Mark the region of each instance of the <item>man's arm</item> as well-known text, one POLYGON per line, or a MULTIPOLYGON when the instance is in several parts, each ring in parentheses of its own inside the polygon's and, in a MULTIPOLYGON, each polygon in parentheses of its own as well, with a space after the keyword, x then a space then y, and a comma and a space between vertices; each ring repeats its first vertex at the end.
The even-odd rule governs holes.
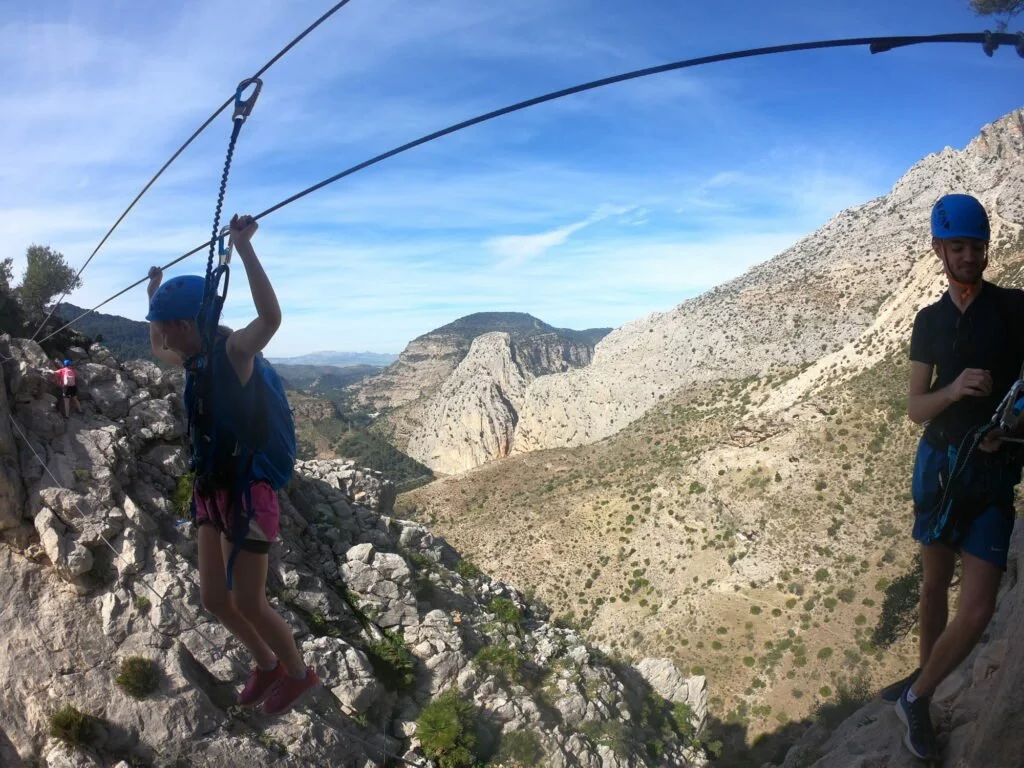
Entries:
POLYGON ((253 358, 268 344, 280 326, 282 317, 280 307, 272 286, 251 245, 251 238, 258 228, 257 222, 248 216, 232 218, 232 244, 243 262, 257 314, 256 318, 245 327, 233 333, 227 341, 227 352, 240 381, 245 384, 251 375, 253 358))
POLYGON ((988 396, 992 390, 992 379, 989 371, 980 369, 965 369, 951 384, 930 393, 934 365, 912 360, 912 365, 908 397, 908 417, 918 425, 932 420, 952 404, 967 396, 988 396))

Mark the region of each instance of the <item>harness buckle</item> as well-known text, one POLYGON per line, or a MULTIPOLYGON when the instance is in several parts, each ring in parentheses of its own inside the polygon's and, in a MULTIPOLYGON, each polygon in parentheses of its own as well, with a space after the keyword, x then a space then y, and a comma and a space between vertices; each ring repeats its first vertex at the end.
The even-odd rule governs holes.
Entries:
POLYGON ((262 88, 262 82, 259 78, 253 77, 241 81, 236 91, 233 120, 243 122, 250 115, 262 88), (255 86, 254 90, 250 96, 246 99, 242 99, 242 92, 250 86, 255 86))

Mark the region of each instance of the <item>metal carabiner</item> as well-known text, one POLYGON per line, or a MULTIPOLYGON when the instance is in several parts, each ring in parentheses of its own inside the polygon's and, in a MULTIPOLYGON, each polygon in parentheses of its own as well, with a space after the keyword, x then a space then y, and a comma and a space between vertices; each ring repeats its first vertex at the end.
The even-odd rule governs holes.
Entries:
POLYGON ((220 230, 218 242, 219 265, 227 265, 230 261, 233 249, 230 238, 231 230, 230 225, 226 225, 220 230))
POLYGON ((241 81, 236 90, 233 120, 243 121, 250 115, 262 88, 262 82, 259 78, 253 77, 241 81), (255 85, 255 90, 248 98, 243 100, 242 95, 243 91, 251 85, 255 85))

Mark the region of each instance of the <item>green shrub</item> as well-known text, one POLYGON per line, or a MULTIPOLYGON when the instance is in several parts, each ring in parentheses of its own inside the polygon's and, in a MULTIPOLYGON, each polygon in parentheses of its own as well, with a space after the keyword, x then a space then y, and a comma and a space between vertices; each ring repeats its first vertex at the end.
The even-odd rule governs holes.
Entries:
POLYGON ((124 691, 135 698, 141 699, 156 691, 159 685, 159 671, 154 661, 143 657, 134 656, 124 659, 121 663, 119 673, 116 677, 116 681, 124 691))
POLYGON ((505 598, 495 598, 490 602, 489 607, 490 612, 494 613, 499 621, 511 625, 519 632, 522 628, 522 617, 519 609, 513 601, 505 598))
POLYGON ((455 571, 464 578, 469 579, 473 579, 479 577, 481 573, 480 569, 467 559, 465 558, 459 560, 455 567, 455 571))
POLYGON ((80 711, 70 704, 66 704, 52 715, 50 719, 50 735, 71 745, 88 745, 95 736, 93 719, 80 711))
POLYGON ((473 664, 487 674, 492 674, 501 677, 510 682, 519 682, 521 678, 521 668, 524 660, 518 652, 506 644, 495 644, 481 649, 472 659, 473 664))
POLYGON ((193 489, 194 473, 189 472, 178 479, 175 489, 172 495, 172 506, 176 518, 180 520, 190 519, 191 515, 191 505, 193 489))
POLYGON ((417 736, 427 757, 437 762, 440 768, 468 768, 474 765, 476 760, 473 750, 476 744, 474 711, 470 703, 459 698, 455 691, 449 690, 439 696, 424 707, 417 720, 417 736))
POLYGON ((544 754, 538 734, 532 730, 523 730, 501 734, 498 752, 492 760, 493 763, 511 768, 532 768, 542 764, 544 754))
POLYGON ((384 683, 389 688, 396 691, 403 691, 409 689, 415 681, 415 659, 401 637, 391 631, 385 630, 383 638, 370 644, 366 650, 367 656, 376 674, 384 683))

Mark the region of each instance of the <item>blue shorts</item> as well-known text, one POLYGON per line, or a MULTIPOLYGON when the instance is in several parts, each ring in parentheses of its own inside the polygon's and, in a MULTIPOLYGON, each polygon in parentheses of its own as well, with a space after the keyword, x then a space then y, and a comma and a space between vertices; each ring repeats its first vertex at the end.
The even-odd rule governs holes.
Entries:
MULTIPOLYGON (((954 514, 962 515, 965 522, 950 539, 941 541, 944 545, 986 561, 1005 571, 1007 562, 1007 552, 1015 520, 1014 489, 1020 478, 1020 464, 1018 460, 1009 460, 1003 455, 1004 448, 995 454, 976 453, 978 464, 984 471, 978 472, 972 480, 973 487, 981 496, 982 502, 954 504, 954 514)), ((926 439, 922 438, 916 455, 912 487, 915 510, 913 538, 922 542, 942 497, 940 473, 948 467, 949 457, 946 451, 935 446, 926 439)))

